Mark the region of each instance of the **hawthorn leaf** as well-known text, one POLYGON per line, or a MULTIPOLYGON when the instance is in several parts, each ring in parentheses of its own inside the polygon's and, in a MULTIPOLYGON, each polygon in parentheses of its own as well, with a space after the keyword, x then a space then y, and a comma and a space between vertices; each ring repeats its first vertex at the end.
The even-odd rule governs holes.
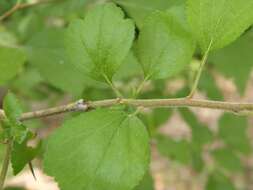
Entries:
POLYGON ((220 119, 219 124, 219 137, 228 145, 235 150, 241 153, 246 154, 250 154, 252 148, 251 145, 249 138, 247 135, 248 124, 247 121, 247 117, 237 116, 230 114, 224 114, 222 118, 220 119))
POLYGON ((187 0, 187 14, 188 19, 192 32, 196 39, 203 53, 208 51, 216 50, 222 48, 226 46, 235 40, 248 28, 253 24, 253 11, 252 13, 253 5, 253 0, 187 0))
POLYGON ((118 7, 111 3, 105 3, 107 4, 97 6, 88 12, 84 20, 78 19, 73 21, 68 28, 65 37, 65 44, 66 52, 71 64, 79 70, 84 75, 86 75, 96 80, 106 82, 111 81, 113 76, 119 68, 130 51, 134 37, 134 23, 129 19, 124 19, 124 12, 118 7))
POLYGON ((239 157, 230 149, 228 148, 221 148, 213 151, 212 154, 215 160, 219 166, 228 170, 228 171, 235 172, 242 171, 243 169, 243 167, 239 157))
POLYGON ((16 141, 16 142, 21 143, 25 140, 30 133, 29 132, 26 126, 22 124, 19 120, 20 117, 23 111, 19 102, 15 95, 13 93, 9 92, 5 97, 3 103, 3 108, 5 112, 6 116, 5 121, 4 119, 3 123, 5 126, 5 128, 9 128, 11 137, 16 141))
POLYGON ((23 65, 26 60, 26 56, 23 50, 17 48, 2 46, 0 46, 0 72, 1 70, 0 79, 0 85, 2 85, 9 81, 11 79, 16 76, 16 75, 21 69, 23 65))
POLYGON ((213 64, 214 64, 214 68, 216 69, 227 77, 232 78, 235 83, 240 93, 243 94, 245 91, 246 86, 249 79, 253 64, 253 56, 252 52, 253 46, 253 30, 249 30, 246 34, 242 36, 232 44, 225 48, 214 52, 210 54, 209 58, 209 62, 213 64), (234 69, 236 68, 241 68, 239 69, 234 69))
POLYGON ((83 90, 87 83, 87 78, 82 73, 75 69, 73 67, 66 58, 65 53, 63 40, 64 38, 64 29, 48 29, 40 32, 34 35, 29 41, 26 48, 29 60, 36 68, 47 81, 54 86, 64 91, 70 92, 74 94, 81 94, 82 90, 83 90))
POLYGON ((18 118, 21 116, 22 112, 23 112, 20 104, 18 100, 14 94, 10 92, 8 92, 8 93, 5 97, 3 103, 3 108, 5 112, 6 116, 12 123, 16 123, 18 122, 18 118))
POLYGON ((13 170, 14 175, 16 175, 21 171, 22 171, 25 166, 30 162, 38 155, 40 148, 40 146, 35 147, 37 148, 30 147, 25 144, 27 143, 25 140, 24 142, 20 144, 16 142, 13 143, 13 145, 11 155, 11 162, 13 170))
POLYGON ((68 190, 70 189, 81 190, 85 189, 90 190, 109 190, 113 189, 122 190, 129 190, 135 187, 141 180, 147 171, 150 156, 149 143, 149 137, 145 127, 137 117, 133 116, 129 116, 125 113, 121 111, 105 109, 101 109, 82 114, 65 122, 48 140, 45 150, 44 161, 44 169, 47 174, 54 177, 62 190, 68 190))
POLYGON ((178 21, 178 17, 174 16, 168 12, 167 13, 156 11, 150 15, 146 20, 140 32, 140 35, 136 46, 137 56, 142 67, 146 78, 161 79, 173 76, 181 71, 190 63, 194 50, 195 46, 193 41, 189 32, 185 30, 180 21, 178 21))
POLYGON ((206 188, 204 189, 209 190, 236 190, 235 186, 233 184, 230 180, 230 179, 220 172, 219 171, 215 171, 209 175, 206 186, 206 188))

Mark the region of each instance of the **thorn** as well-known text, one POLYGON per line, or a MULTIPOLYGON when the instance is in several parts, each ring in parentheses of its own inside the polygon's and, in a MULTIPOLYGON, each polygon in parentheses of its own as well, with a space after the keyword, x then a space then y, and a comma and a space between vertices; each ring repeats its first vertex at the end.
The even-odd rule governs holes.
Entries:
POLYGON ((33 167, 31 160, 28 164, 29 166, 29 168, 32 174, 35 181, 37 181, 37 180, 33 167))

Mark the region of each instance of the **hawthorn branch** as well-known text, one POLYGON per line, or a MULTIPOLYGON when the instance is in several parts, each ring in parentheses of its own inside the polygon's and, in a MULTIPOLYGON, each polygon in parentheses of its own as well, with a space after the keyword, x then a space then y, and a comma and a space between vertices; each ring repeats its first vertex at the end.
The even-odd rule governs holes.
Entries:
POLYGON ((24 9, 35 6, 39 5, 53 2, 55 0, 46 0, 42 1, 38 1, 30 3, 19 3, 19 1, 17 1, 17 2, 11 9, 6 12, 1 16, 0 17, 0 21, 2 21, 9 17, 19 10, 24 9))
MULTIPOLYGON (((59 114, 63 113, 72 112, 81 112, 87 111, 89 107, 88 107, 87 103, 84 102, 84 100, 79 100, 79 101, 65 105, 60 106, 47 109, 30 112, 22 114, 20 121, 29 120, 29 119, 45 117, 59 114)), ((1 119, 1 115, 0 117, 1 119)))
MULTIPOLYGON (((253 114, 253 103, 247 103, 229 102, 206 100, 201 100, 185 98, 169 99, 125 99, 117 98, 115 99, 109 99, 97 101, 85 101, 82 99, 76 102, 56 107, 31 112, 23 113, 21 117, 20 116, 20 121, 23 121, 32 119, 45 117, 70 112, 85 112, 93 109, 105 107, 110 107, 118 105, 126 105, 136 107, 136 108, 141 107, 151 108, 166 107, 170 108, 191 107, 204 108, 220 110, 228 112, 231 112, 235 114, 244 115, 248 115, 253 114)), ((4 111, 0 109, 0 119, 4 117, 4 111)))

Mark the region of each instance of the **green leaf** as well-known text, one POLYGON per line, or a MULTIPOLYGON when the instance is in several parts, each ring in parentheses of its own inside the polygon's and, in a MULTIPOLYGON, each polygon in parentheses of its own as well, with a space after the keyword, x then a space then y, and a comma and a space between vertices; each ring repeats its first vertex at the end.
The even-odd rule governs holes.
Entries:
POLYGON ((229 44, 241 35, 249 26, 253 24, 253 11, 252 13, 253 5, 253 1, 249 0, 188 0, 187 11, 189 23, 192 29, 193 34, 198 42, 201 48, 203 53, 207 51, 211 44, 210 50, 214 50, 222 48, 229 44))
POLYGON ((22 171, 25 166, 30 162, 38 155, 40 148, 40 146, 39 146, 35 148, 30 147, 26 145, 27 143, 27 141, 24 141, 24 142, 20 144, 16 142, 13 143, 13 145, 11 155, 11 162, 13 170, 14 175, 16 175, 21 171, 22 171))
POLYGON ((22 109, 20 104, 18 100, 14 94, 10 92, 8 92, 8 93, 5 97, 3 103, 3 108, 5 112, 6 116, 11 122, 15 124, 18 123, 18 120, 22 113, 22 109))
POLYGON ((230 180, 225 176, 221 173, 219 172, 215 172, 211 174, 208 179, 206 186, 206 190, 236 190, 236 189, 230 180))
POLYGON ((23 112, 19 102, 15 95, 13 93, 9 92, 5 97, 3 103, 3 108, 5 112, 7 118, 4 121, 4 125, 8 128, 10 129, 10 134, 11 136, 16 142, 21 143, 24 141, 29 133, 26 126, 22 124, 19 120, 20 117, 22 113, 23 112))
POLYGON ((243 169, 243 167, 241 163, 240 159, 231 149, 225 148, 220 148, 222 149, 218 149, 212 152, 212 154, 215 160, 219 166, 220 167, 224 168, 232 172, 236 172, 244 170, 243 169))
POLYGON ((227 77, 234 79, 234 81, 240 93, 243 94, 245 90, 245 88, 249 79, 253 64, 253 56, 252 52, 253 46, 253 30, 251 30, 245 34, 236 41, 227 47, 223 49, 217 51, 210 55, 209 60, 210 62, 214 64, 215 68, 216 69, 227 77), (241 68, 239 69, 234 69, 236 68, 241 68))
POLYGON ((134 19, 139 27, 141 28, 143 24, 146 17, 151 13, 156 10, 165 10, 172 6, 179 5, 183 4, 185 0, 180 0, 174 1, 176 0, 142 0, 114 0, 115 2, 124 8, 130 17, 134 19))
POLYGON ((28 128, 24 125, 22 123, 18 123, 16 124, 12 123, 10 124, 11 126, 11 136, 13 137, 14 141, 20 143, 24 142, 24 141, 27 137, 30 133, 31 134, 28 130, 28 128))
POLYGON ((46 151, 44 157, 44 168, 46 173, 54 177, 62 190, 68 190, 70 189, 81 190, 85 189, 100 190, 110 189, 125 190, 131 189, 138 184, 145 174, 149 161, 149 151, 148 134, 144 126, 139 119, 133 116, 127 116, 124 112, 118 111, 114 111, 107 109, 100 109, 82 114, 68 121, 53 134, 49 139, 46 147, 46 151))
POLYGON ((113 76, 126 57, 131 47, 134 36, 134 25, 132 21, 128 19, 124 19, 124 15, 121 9, 111 3, 97 6, 88 12, 84 20, 76 20, 71 23, 66 33, 65 40, 65 47, 71 64, 80 70, 83 75, 87 75, 96 80, 101 81, 111 81, 113 76))
POLYGON ((116 73, 115 72, 114 80, 132 79, 135 77, 141 76, 142 72, 142 69, 139 63, 137 58, 134 54, 133 51, 130 51, 129 53, 116 73))
POLYGON ((201 146, 208 143, 212 141, 213 137, 213 135, 212 133, 208 127, 200 123, 196 117, 190 110, 186 108, 182 108, 181 110, 180 108, 180 112, 184 119, 191 128, 192 132, 192 140, 193 144, 197 146, 201 146))
POLYGON ((191 159, 191 154, 190 145, 187 141, 183 140, 178 141, 171 138, 163 135, 159 135, 157 138, 157 146, 160 153, 165 156, 171 159, 179 162, 183 164, 187 164, 190 163, 191 159))
POLYGON ((181 71, 190 63, 194 49, 194 44, 192 40, 191 36, 188 31, 186 31, 176 17, 169 13, 165 13, 156 11, 149 16, 146 20, 144 25, 141 30, 136 49, 137 49, 137 54, 140 64, 141 64, 146 78, 161 79, 173 76, 174 75, 181 71))
POLYGON ((155 190, 154 186, 154 182, 152 176, 151 177, 150 173, 147 173, 144 177, 140 183, 134 190, 155 190))
POLYGON ((87 83, 87 78, 82 73, 75 69, 73 67, 66 58, 66 54, 64 48, 64 43, 63 41, 64 37, 64 33, 63 29, 48 29, 34 35, 27 45, 27 51, 29 60, 38 70, 45 79, 49 81, 49 83, 60 89, 77 95, 81 93, 87 83))
POLYGON ((234 149, 244 154, 248 154, 251 152, 252 146, 251 148, 249 137, 247 136, 247 132, 248 126, 247 119, 246 117, 231 115, 233 114, 226 114, 220 119, 219 124, 219 135, 222 140, 228 145, 232 147, 234 149))
POLYGON ((2 85, 4 84, 15 76, 19 71, 21 69, 23 64, 26 60, 26 56, 22 50, 15 48, 0 46, 0 85, 2 85))

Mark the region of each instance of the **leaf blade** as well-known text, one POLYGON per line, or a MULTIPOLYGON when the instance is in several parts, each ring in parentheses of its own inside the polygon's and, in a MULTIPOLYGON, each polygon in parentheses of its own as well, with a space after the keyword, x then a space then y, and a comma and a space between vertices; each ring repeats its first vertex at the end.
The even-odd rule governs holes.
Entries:
POLYGON ((212 42, 211 51, 222 48, 232 42, 242 34, 249 26, 253 24, 253 15, 252 11, 253 6, 253 2, 249 0, 229 0, 231 1, 223 0, 188 0, 187 5, 187 10, 188 20, 192 30, 193 34, 197 40, 201 48, 203 53, 207 51, 209 44, 212 42))
POLYGON ((185 29, 181 24, 182 23, 176 19, 179 19, 168 12, 166 13, 156 11, 147 18, 145 23, 141 30, 136 49, 139 60, 144 72, 146 78, 161 79, 173 76, 182 70, 190 61, 192 57, 195 46, 190 34, 185 29))
POLYGON ((44 170, 50 175, 54 176, 63 190, 72 189, 80 190, 84 188, 100 190, 105 189, 131 189, 141 180, 145 173, 147 168, 147 164, 149 160, 148 135, 142 123, 137 118, 126 116, 124 112, 105 110, 93 111, 79 116, 67 122, 49 139, 44 161, 44 170), (69 152, 68 160, 64 159, 65 152, 69 152), (73 147, 78 147, 76 151, 73 151, 73 147), (66 179, 70 180, 74 183, 67 182, 66 179), (63 146, 59 145, 60 141, 63 146), (65 142, 61 141, 65 138, 65 142), (79 182, 81 178, 82 183, 79 182), (66 131, 68 135, 66 136, 66 131))
POLYGON ((124 15, 121 9, 111 3, 109 3, 97 7, 88 12, 84 20, 76 20, 71 24, 66 33, 65 42, 66 51, 71 63, 83 73, 98 81, 105 81, 104 74, 111 80, 117 70, 124 60, 130 50, 134 37, 134 25, 132 21, 128 19, 124 19, 124 15), (118 30, 114 30, 116 26, 118 30))

